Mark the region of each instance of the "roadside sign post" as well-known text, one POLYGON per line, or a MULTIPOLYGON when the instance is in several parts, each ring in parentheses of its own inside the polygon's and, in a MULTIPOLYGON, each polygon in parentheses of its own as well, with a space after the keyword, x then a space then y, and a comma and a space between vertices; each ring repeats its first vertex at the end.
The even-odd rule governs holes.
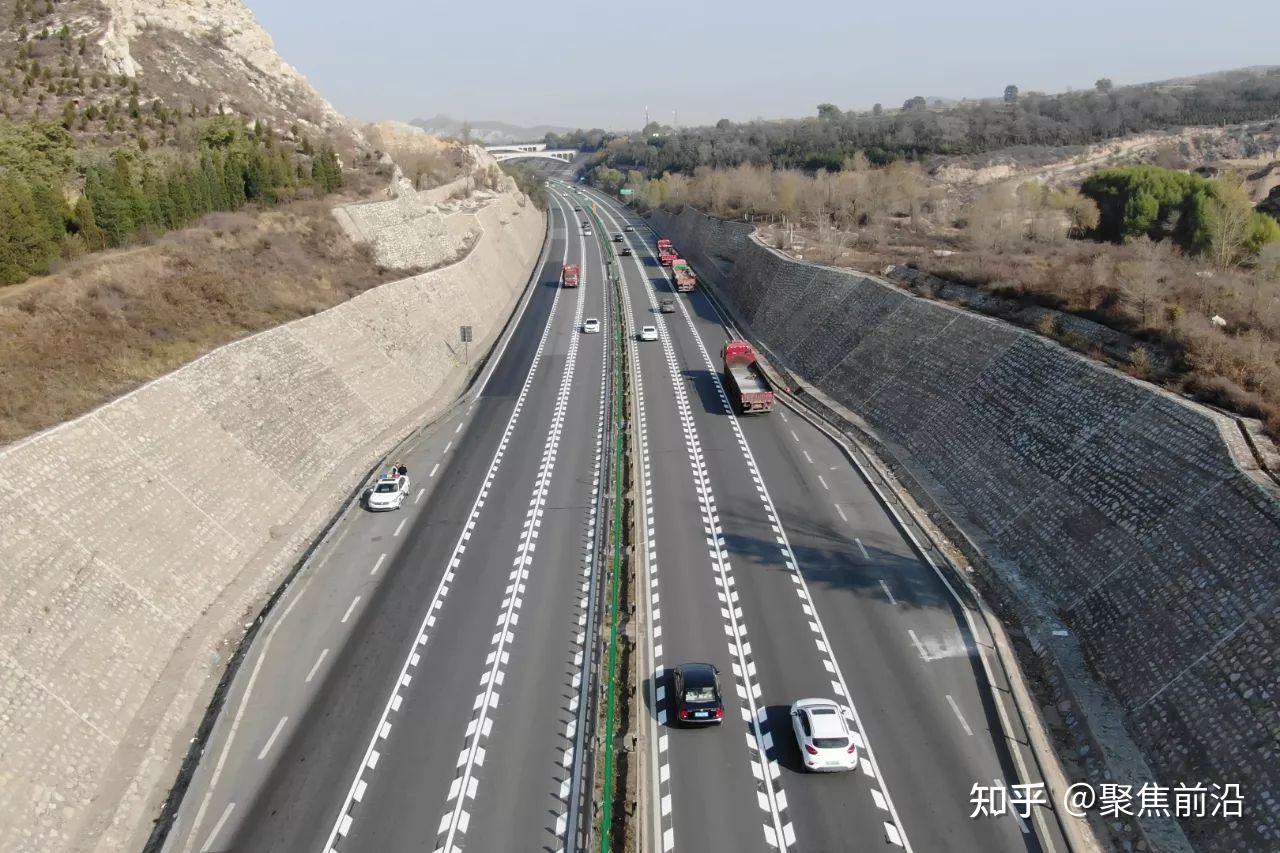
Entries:
POLYGON ((469 344, 473 339, 473 335, 472 326, 463 324, 460 328, 460 337, 461 341, 464 345, 464 365, 469 365, 469 344))

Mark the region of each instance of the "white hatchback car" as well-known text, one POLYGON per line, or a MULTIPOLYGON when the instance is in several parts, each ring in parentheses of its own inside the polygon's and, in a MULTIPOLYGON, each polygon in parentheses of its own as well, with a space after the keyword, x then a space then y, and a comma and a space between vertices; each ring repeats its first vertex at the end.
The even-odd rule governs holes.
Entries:
POLYGON ((858 749, 841 707, 830 700, 812 698, 797 700, 791 707, 792 723, 805 767, 811 771, 848 771, 858 767, 858 749))
POLYGON ((600 329, 600 321, 595 318, 587 318, 582 325, 582 333, 599 333, 600 329))
POLYGON ((369 510, 376 511, 396 510, 400 509, 409 492, 410 486, 409 479, 406 475, 382 476, 367 494, 366 505, 369 510))
POLYGON ((658 341, 658 333, 655 326, 643 326, 639 333, 639 340, 644 341, 658 341))

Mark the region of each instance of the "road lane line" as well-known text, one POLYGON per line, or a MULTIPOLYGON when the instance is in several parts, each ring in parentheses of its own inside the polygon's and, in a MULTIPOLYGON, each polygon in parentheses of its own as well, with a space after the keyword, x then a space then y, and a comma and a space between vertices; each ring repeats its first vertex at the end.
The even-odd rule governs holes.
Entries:
POLYGON ((419 502, 425 492, 425 488, 420 488, 415 497, 414 502, 415 506, 419 502))
POLYGON ((454 441, 450 440, 446 445, 442 452, 442 455, 447 454, 450 450, 454 441))
POLYGON ((865 560, 870 561, 871 558, 866 548, 859 538, 855 537, 855 541, 862 555, 865 560))
POLYGON ((886 582, 882 578, 879 583, 886 596, 891 604, 896 605, 897 603, 886 582))
MULTIPOLYGON (((676 304, 681 313, 714 383, 732 429, 755 480, 766 514, 772 518, 777 517, 777 513, 741 427, 730 403, 715 365, 684 301, 677 299, 676 304)), ((866 753, 876 771, 892 818, 895 841, 910 853, 912 849, 881 774, 866 732, 834 654, 830 654, 824 661, 835 678, 831 686, 849 703, 847 707, 865 740, 866 753)), ((809 603, 806 608, 810 617, 810 627, 822 640, 827 650, 832 648, 803 576, 784 530, 779 538, 782 552, 793 575, 809 603)), ((652 284, 645 276, 646 290, 651 303, 655 302, 652 284)), ((790 842, 786 837, 777 840, 784 850, 790 842)), ((664 338, 666 325, 659 325, 660 338, 664 338)), ((729 329, 728 321, 721 316, 722 329, 729 329)), ((713 310, 719 314, 719 309, 711 302, 713 310)), ((647 252, 652 258, 653 250, 646 247, 647 252)), ((640 260, 636 258, 636 266, 640 269, 640 260)))
POLYGON ((429 478, 433 478, 436 474, 440 466, 440 463, 436 463, 431 470, 429 474, 429 478))
MULTIPOLYGON (((480 681, 482 687, 473 704, 473 716, 467 727, 464 747, 456 763, 461 772, 452 780, 446 800, 446 810, 438 824, 436 850, 451 851, 461 847, 470 824, 469 802, 475 798, 485 753, 483 745, 490 733, 493 722, 491 715, 499 704, 498 686, 502 683, 510 646, 514 644, 525 581, 529 578, 542 513, 547 503, 548 487, 556 467, 566 417, 571 399, 581 337, 574 334, 570 339, 552 418, 544 444, 543 454, 530 499, 530 508, 516 551, 510 583, 500 608, 496 631, 491 642, 493 646, 480 681)), ((579 288, 573 321, 575 329, 581 323, 587 288, 579 288)), ((585 259, 585 247, 579 234, 581 251, 585 259)))
POLYGON ((973 732, 969 725, 963 716, 959 707, 952 695, 946 693, 945 697, 967 736, 973 736, 973 732))
POLYGON ((813 464, 813 460, 808 451, 806 450, 801 450, 806 459, 810 464, 813 464))
MULTIPOLYGON (((349 813, 358 791, 363 791, 366 785, 363 776, 366 770, 376 765, 377 750, 383 726, 402 703, 401 689, 408 683, 409 673, 420 661, 419 647, 428 645, 428 631, 435 623, 435 612, 442 607, 456 568, 465 552, 469 531, 464 528, 457 539, 447 567, 425 612, 417 633, 413 636, 400 672, 400 678, 389 694, 378 722, 369 739, 364 758, 354 773, 346 796, 324 845, 326 851, 334 850, 338 837, 348 834, 353 818, 349 813)), ((467 518, 475 519, 483 504, 483 500, 503 459, 509 441, 537 372, 556 314, 561 290, 556 287, 539 341, 527 370, 524 382, 467 518)), ((514 329, 490 363, 487 374, 476 393, 482 393, 503 355, 510 340, 515 334, 514 329)), ((514 322, 521 322, 539 278, 536 272, 519 316, 514 322)), ((539 260, 539 270, 544 269, 549 258, 544 255, 539 260)), ((560 265, 567 260, 567 241, 560 265)), ((564 216, 563 205, 557 201, 557 206, 564 216)))
POLYGON ((407 518, 403 518, 398 524, 394 532, 393 533, 393 537, 398 537, 402 531, 407 521, 407 518))
POLYGON ((225 808, 201 848, 202 853, 206 853, 214 848, 214 843, 219 833, 226 823, 236 804, 235 802, 230 802, 225 808))
POLYGON ((794 430, 790 430, 791 437, 797 442, 799 442, 799 440, 798 436, 794 430))
POLYGON ((817 475, 819 481, 825 490, 829 490, 830 488, 826 482, 822 475, 817 475))
POLYGON ((834 504, 836 510, 844 522, 845 520, 846 524, 849 520, 843 509, 841 508, 839 504, 834 504))
POLYGON ((362 597, 360 595, 356 595, 352 601, 341 619, 341 623, 345 624, 351 616, 354 609, 362 597))
MULTIPOLYGON (((770 821, 762 826, 769 847, 785 851, 795 843, 794 828, 787 814, 786 796, 776 762, 770 755, 772 739, 767 724, 767 708, 756 701, 762 692, 755 676, 756 665, 752 656, 728 554, 714 521, 718 516, 713 489, 689 399, 689 389, 680 369, 666 320, 660 312, 652 285, 638 255, 633 255, 633 264, 640 273, 646 297, 655 316, 659 338, 683 432, 695 491, 701 507, 709 554, 723 604, 721 610, 741 711, 747 724, 746 743, 757 781, 763 790, 757 792, 759 805, 770 821)), ((633 313, 628 289, 623 286, 624 304, 628 314, 633 313)), ((610 212, 606 214, 616 228, 617 222, 610 212)), ((716 376, 723 403, 728 405, 716 376)), ((681 310, 687 312, 682 301, 676 300, 681 310)))
POLYGON ((376 574, 386 558, 386 553, 382 553, 377 560, 371 570, 370 575, 376 574))
POLYGON ((261 761, 268 753, 280 732, 288 720, 288 715, 281 717, 273 729, 271 734, 257 756, 257 760, 261 761))
POLYGON ((463 427, 464 424, 461 422, 459 422, 456 427, 455 430, 455 435, 460 432, 463 427))
POLYGON ((913 629, 908 629, 908 633, 911 641, 918 652, 920 657, 926 662, 930 661, 930 658, 921 642, 913 629))
POLYGON ((325 647, 322 651, 308 673, 305 679, 305 683, 310 683, 313 679, 319 668, 329 653, 329 649, 325 647))

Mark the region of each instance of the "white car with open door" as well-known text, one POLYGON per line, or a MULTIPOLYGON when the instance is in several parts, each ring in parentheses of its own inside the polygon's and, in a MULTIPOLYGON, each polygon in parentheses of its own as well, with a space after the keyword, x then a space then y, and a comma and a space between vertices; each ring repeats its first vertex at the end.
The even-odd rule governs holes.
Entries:
POLYGON ((380 477, 366 495, 366 507, 371 511, 382 511, 397 510, 401 508, 410 490, 410 480, 402 467, 384 476, 380 477))
POLYGON ((859 760, 857 744, 842 708, 836 703, 825 699, 811 698, 796 701, 791 707, 791 719, 804 766, 811 771, 839 772, 852 770, 858 767, 859 760))

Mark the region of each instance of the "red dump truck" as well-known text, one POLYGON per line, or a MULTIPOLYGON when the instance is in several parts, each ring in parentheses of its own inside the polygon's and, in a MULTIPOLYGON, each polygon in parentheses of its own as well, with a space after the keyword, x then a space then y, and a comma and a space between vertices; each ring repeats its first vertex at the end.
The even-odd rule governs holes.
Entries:
POLYGON ((562 286, 568 288, 577 287, 579 283, 579 265, 567 265, 562 268, 561 282, 562 286))
POLYGON ((679 292, 690 292, 694 290, 698 279, 686 260, 677 257, 671 263, 675 288, 679 292))
POLYGON ((726 343, 722 351, 726 387, 738 413, 766 413, 771 410, 774 400, 774 394, 758 363, 756 351, 749 342, 742 340, 731 340, 726 343))
POLYGON ((671 266, 673 261, 678 258, 670 240, 665 238, 657 240, 657 248, 659 261, 662 266, 671 266))

